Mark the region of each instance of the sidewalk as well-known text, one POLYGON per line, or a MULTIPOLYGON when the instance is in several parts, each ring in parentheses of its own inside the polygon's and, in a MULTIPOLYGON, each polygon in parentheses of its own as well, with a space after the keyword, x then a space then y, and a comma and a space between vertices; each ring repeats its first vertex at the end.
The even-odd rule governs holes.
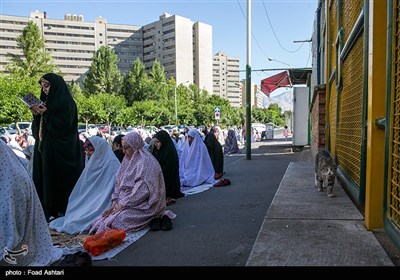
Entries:
POLYGON ((372 232, 366 230, 363 224, 363 217, 339 184, 335 182, 334 191, 335 197, 328 198, 325 191, 319 193, 314 185, 314 168, 311 159, 303 162, 291 162, 288 167, 265 218, 246 264, 246 266, 393 266, 393 263, 372 232))

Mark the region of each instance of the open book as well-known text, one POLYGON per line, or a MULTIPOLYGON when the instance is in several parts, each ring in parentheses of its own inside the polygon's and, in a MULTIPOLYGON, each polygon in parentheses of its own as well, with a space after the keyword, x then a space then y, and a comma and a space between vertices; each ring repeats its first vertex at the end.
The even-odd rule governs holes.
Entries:
POLYGON ((18 98, 22 101, 28 106, 30 107, 33 106, 38 106, 44 103, 34 95, 31 93, 27 93, 26 95, 21 98, 18 98))

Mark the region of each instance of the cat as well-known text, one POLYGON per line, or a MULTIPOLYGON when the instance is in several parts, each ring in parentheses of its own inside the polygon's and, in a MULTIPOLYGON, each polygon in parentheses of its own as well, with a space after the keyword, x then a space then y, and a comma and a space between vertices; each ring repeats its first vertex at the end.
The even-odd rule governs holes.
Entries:
POLYGON ((329 152, 325 150, 320 150, 315 157, 315 185, 320 192, 323 191, 324 183, 325 178, 327 182, 327 193, 328 197, 333 197, 333 187, 335 182, 336 174, 336 164, 334 160, 329 152))

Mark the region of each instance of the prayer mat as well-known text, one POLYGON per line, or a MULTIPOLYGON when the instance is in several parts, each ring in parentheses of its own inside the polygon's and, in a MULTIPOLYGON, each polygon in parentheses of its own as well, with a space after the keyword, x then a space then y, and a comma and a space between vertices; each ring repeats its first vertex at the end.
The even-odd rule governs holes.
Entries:
POLYGON ((181 187, 181 192, 185 194, 185 196, 191 195, 203 192, 213 187, 213 184, 210 184, 206 183, 193 187, 181 187))
POLYGON ((72 235, 65 233, 60 233, 52 229, 50 229, 50 233, 52 238, 53 244, 53 246, 55 246, 62 249, 66 248, 69 250, 73 250, 76 248, 81 249, 83 248, 83 244, 86 237, 90 235, 86 234, 82 234, 72 235))
MULTIPOLYGON (((60 233, 50 229, 51 236, 53 241, 53 246, 63 249, 63 255, 70 255, 75 253, 79 251, 86 251, 83 246, 84 240, 88 235, 81 234, 79 235, 71 235, 64 233, 60 233)), ((149 231, 149 226, 139 231, 127 233, 126 237, 121 244, 97 256, 91 256, 92 260, 96 260, 109 259, 109 260, 123 250, 136 241, 149 231)))

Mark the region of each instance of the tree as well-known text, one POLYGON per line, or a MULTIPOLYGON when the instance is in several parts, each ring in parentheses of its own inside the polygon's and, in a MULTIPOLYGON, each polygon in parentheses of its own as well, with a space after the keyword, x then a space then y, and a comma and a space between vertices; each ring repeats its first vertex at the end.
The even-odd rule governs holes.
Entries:
POLYGON ((59 73, 58 67, 54 63, 50 53, 45 48, 44 40, 41 36, 38 26, 33 21, 29 21, 27 26, 23 30, 22 34, 17 39, 17 45, 22 51, 22 56, 15 54, 7 53, 7 56, 10 57, 10 63, 6 66, 8 71, 17 76, 25 78, 28 77, 32 77, 38 80, 45 73, 55 72, 59 73))
POLYGON ((0 124, 7 125, 16 120, 23 121, 31 121, 32 117, 32 114, 29 109, 18 97, 21 97, 27 93, 31 92, 38 96, 40 87, 39 87, 37 78, 28 77, 24 79, 19 76, 13 74, 9 75, 0 74, 0 124))
POLYGON ((152 100, 161 102, 165 100, 165 89, 163 92, 164 86, 161 86, 166 84, 166 81, 164 72, 164 68, 163 68, 158 60, 155 60, 152 66, 152 68, 149 75, 151 77, 150 82, 148 85, 147 91, 145 96, 145 100, 152 100))
POLYGON ((123 85, 121 92, 127 101, 129 106, 131 105, 133 101, 141 101, 145 99, 145 93, 146 85, 148 81, 148 77, 145 71, 145 67, 141 60, 138 57, 134 62, 132 67, 130 71, 124 78, 123 85))
POLYGON ((84 91, 90 94, 108 93, 109 94, 113 93, 118 94, 120 89, 122 78, 121 74, 118 68, 118 58, 114 51, 110 48, 105 46, 101 46, 95 53, 90 67, 87 75, 84 80, 84 91))
POLYGON ((90 120, 93 123, 98 123, 101 119, 101 118, 98 113, 102 110, 103 106, 102 107, 101 100, 96 96, 98 95, 94 95, 87 97, 81 93, 82 94, 76 94, 74 95, 74 99, 77 105, 78 111, 78 120, 81 122, 85 122, 86 126, 86 128, 90 120))
POLYGON ((126 106, 126 101, 124 97, 122 96, 118 96, 114 94, 110 94, 102 93, 103 94, 99 94, 95 97, 99 99, 102 105, 101 109, 98 112, 101 118, 101 120, 106 122, 109 126, 110 127, 112 123, 116 121, 118 113, 123 110, 126 106))
POLYGON ((73 81, 72 82, 68 84, 68 87, 73 98, 74 97, 82 94, 82 90, 79 85, 79 84, 73 81))

